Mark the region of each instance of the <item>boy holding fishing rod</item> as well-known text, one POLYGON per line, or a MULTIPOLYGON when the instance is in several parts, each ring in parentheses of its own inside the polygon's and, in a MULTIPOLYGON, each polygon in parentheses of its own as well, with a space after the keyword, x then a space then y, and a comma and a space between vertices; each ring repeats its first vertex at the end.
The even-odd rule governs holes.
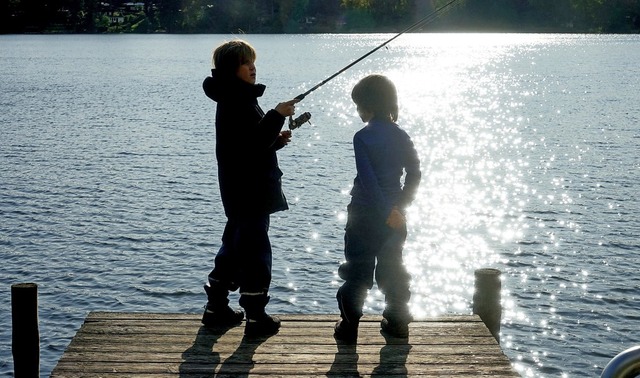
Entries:
POLYGON ((294 115, 296 99, 283 102, 265 113, 256 100, 263 95, 266 86, 256 83, 256 50, 249 44, 241 39, 220 44, 213 53, 213 67, 211 76, 204 79, 203 88, 206 95, 217 103, 215 120, 218 181, 222 202, 227 220, 222 237, 222 245, 214 258, 214 268, 209 274, 205 289, 208 301, 201 322, 206 326, 231 326, 239 324, 244 319, 244 312, 229 307, 228 293, 239 289, 240 295, 239 304, 246 312, 245 336, 269 336, 278 332, 280 325, 279 319, 266 313, 265 308, 269 300, 268 292, 272 276, 272 250, 269 238, 270 214, 288 209, 288 204, 281 186, 282 172, 278 165, 277 152, 291 141, 291 130, 282 130, 285 118, 294 115))
POLYGON ((353 88, 351 95, 361 120, 367 124, 354 135, 353 142, 357 173, 352 187, 344 238, 344 253, 346 262, 340 265, 338 273, 344 282, 336 294, 341 319, 335 325, 334 338, 347 342, 357 342, 359 320, 363 314, 363 306, 368 292, 373 286, 374 277, 385 298, 385 307, 381 324, 382 331, 394 337, 408 337, 408 325, 412 319, 408 306, 410 295, 410 276, 404 265, 402 253, 407 234, 405 210, 414 200, 421 178, 420 161, 410 136, 396 124, 398 116, 397 92, 394 83, 383 75, 373 74, 362 79, 353 88))

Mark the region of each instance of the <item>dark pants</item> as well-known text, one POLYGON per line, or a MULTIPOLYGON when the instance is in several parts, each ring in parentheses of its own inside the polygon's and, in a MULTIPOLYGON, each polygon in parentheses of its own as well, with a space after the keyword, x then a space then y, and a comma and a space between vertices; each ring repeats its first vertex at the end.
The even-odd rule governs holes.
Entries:
MULTIPOLYGON (((214 268, 208 275, 209 285, 218 289, 223 289, 224 293, 240 289, 240 294, 256 296, 267 294, 272 279, 272 250, 268 234, 270 223, 269 214, 264 216, 246 217, 235 219, 228 219, 222 237, 222 245, 214 260, 214 268)), ((217 299, 210 296, 209 301, 211 302, 217 299)))
POLYGON ((372 216, 370 211, 365 208, 359 208, 350 204, 348 208, 348 217, 345 229, 345 247, 344 251, 346 262, 339 267, 339 275, 345 281, 338 291, 336 296, 342 318, 350 322, 357 323, 363 314, 362 310, 368 290, 372 288, 374 277, 380 290, 385 296, 386 309, 383 315, 387 318, 402 320, 409 318, 408 303, 411 294, 409 289, 410 283, 410 277, 403 263, 402 252, 407 233, 406 226, 398 230, 393 230, 385 224, 386 219, 382 219, 372 216))

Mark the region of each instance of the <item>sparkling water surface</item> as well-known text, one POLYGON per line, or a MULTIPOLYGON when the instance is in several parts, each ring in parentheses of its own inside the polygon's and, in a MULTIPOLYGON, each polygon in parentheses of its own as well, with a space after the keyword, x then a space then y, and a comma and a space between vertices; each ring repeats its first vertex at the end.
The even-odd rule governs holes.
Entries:
MULTIPOLYGON (((311 112, 311 123, 293 131, 293 142, 279 154, 285 189, 291 209, 272 216, 274 271, 269 310, 274 313, 338 313, 334 295, 340 282, 336 270, 342 260, 343 234, 348 194, 355 172, 351 138, 362 125, 350 99, 350 88, 368 73, 385 73, 397 84, 400 100, 400 124, 412 135, 422 161, 423 181, 408 217, 409 234, 405 248, 406 261, 412 275, 412 311, 417 318, 471 313, 475 269, 491 267, 503 272, 501 347, 523 377, 596 377, 614 355, 638 343, 640 281, 636 253, 640 248, 640 209, 637 187, 640 168, 637 146, 640 141, 640 35, 499 34, 405 34, 311 93, 297 107, 297 113, 311 112)), ((211 67, 211 50, 233 35, 0 35, 0 258, 0 303, 0 375, 13 376, 10 285, 25 282, 37 282, 42 376, 48 376, 90 310, 201 313, 206 298, 202 287, 218 247, 225 220, 218 192, 214 151, 214 105, 202 92, 201 83, 211 67)), ((389 34, 242 35, 258 49, 258 81, 268 86, 260 102, 265 110, 306 91, 393 36, 389 34)), ((366 313, 381 313, 383 298, 374 286, 366 304, 366 313)))

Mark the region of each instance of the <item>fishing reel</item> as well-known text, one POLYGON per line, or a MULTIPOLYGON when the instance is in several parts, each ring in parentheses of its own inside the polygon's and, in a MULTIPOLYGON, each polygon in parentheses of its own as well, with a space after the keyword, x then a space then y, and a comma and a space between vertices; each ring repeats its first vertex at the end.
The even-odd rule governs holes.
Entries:
POLYGON ((289 130, 293 130, 301 126, 308 121, 311 125, 310 119, 312 115, 308 112, 304 112, 304 113, 297 117, 297 118, 293 119, 292 116, 289 116, 289 130))

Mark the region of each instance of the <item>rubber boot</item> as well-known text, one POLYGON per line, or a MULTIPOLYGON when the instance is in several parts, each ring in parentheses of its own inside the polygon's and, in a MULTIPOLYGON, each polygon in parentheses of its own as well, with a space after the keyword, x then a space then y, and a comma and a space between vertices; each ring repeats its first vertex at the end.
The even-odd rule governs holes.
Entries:
POLYGON ((408 305, 404 303, 388 303, 387 306, 383 312, 383 318, 381 322, 381 327, 382 331, 391 336, 401 338, 407 338, 409 335, 409 323, 414 319, 410 313, 408 305))
POLYGON ((279 318, 274 316, 268 315, 265 311, 265 307, 269 301, 270 297, 265 294, 251 295, 241 293, 240 304, 246 311, 247 317, 244 335, 250 337, 270 336, 276 334, 279 330, 281 322, 279 318))
POLYGON ((345 319, 341 318, 336 324, 334 328, 334 338, 337 340, 342 341, 346 343, 354 343, 357 341, 358 333, 358 323, 354 324, 350 322, 345 319))
POLYGON ((336 324, 334 328, 334 339, 348 343, 353 343, 357 342, 359 321, 363 314, 362 309, 366 295, 367 288, 360 288, 346 283, 337 290, 336 298, 340 312, 341 319, 336 324))
POLYGON ((202 324, 207 327, 227 327, 237 325, 241 323, 244 317, 244 312, 239 310, 233 310, 230 306, 229 308, 228 290, 217 285, 211 286, 207 284, 204 288, 207 294, 208 300, 202 319, 202 324))

